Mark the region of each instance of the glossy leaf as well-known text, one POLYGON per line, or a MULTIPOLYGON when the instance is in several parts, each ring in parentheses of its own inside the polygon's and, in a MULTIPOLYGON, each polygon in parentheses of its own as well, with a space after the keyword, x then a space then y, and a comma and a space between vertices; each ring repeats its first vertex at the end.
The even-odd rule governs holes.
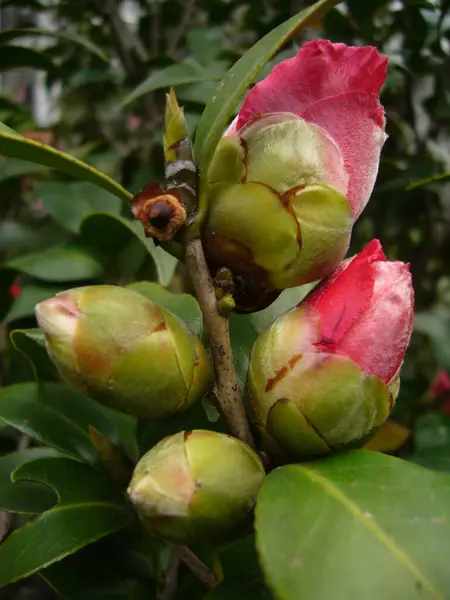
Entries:
POLYGON ((309 463, 282 467, 272 472, 263 483, 256 510, 257 546, 266 580, 279 600, 296 600, 300 597, 339 600, 354 597, 366 600, 431 599, 446 599, 450 591, 450 575, 447 558, 450 551, 450 478, 395 458, 369 451, 352 451, 309 463))
POLYGON ((0 45, 0 71, 19 68, 31 68, 46 71, 55 74, 58 70, 56 66, 45 53, 24 46, 12 45, 0 45))
POLYGON ((21 513, 38 514, 52 507, 56 502, 57 498, 53 490, 47 486, 34 482, 19 482, 13 483, 11 480, 11 474, 15 469, 26 462, 31 461, 44 456, 58 456, 57 452, 48 448, 30 448, 25 450, 19 451, 0 457, 0 510, 17 513, 21 513))
POLYGON ((171 87, 179 85, 210 80, 219 79, 219 77, 198 64, 193 62, 184 61, 170 66, 153 73, 141 83, 129 94, 125 97, 119 106, 123 107, 135 101, 144 95, 153 91, 164 88, 168 90, 171 87))
POLYGON ((75 33, 69 31, 51 30, 45 30, 33 28, 23 28, 21 29, 10 29, 0 32, 0 43, 3 44, 8 41, 22 37, 28 38, 37 36, 54 37, 72 42, 94 54, 107 63, 108 59, 104 52, 96 45, 88 39, 75 33))
POLYGON ((201 179, 205 177, 215 149, 225 129, 227 122, 242 96, 247 88, 256 77, 261 69, 272 56, 290 39, 303 28, 307 26, 336 4, 340 0, 321 0, 310 7, 286 21, 270 32, 260 40, 249 50, 239 60, 228 72, 217 88, 216 92, 209 101, 204 111, 198 127, 195 142, 195 151, 200 170, 201 179))
POLYGON ((145 296, 163 308, 167 309, 185 322, 191 330, 198 336, 202 336, 203 326, 203 319, 201 310, 197 301, 193 296, 183 293, 177 294, 169 291, 157 284, 150 282, 136 282, 129 285, 128 288, 145 296))
POLYGON ((44 336, 41 330, 37 329, 33 329, 21 330, 17 329, 12 331, 10 335, 11 341, 14 347, 25 359, 29 361, 35 379, 40 381, 53 380, 57 377, 56 369, 48 356, 45 346, 44 336))
POLYGON ((48 214, 60 225, 72 233, 77 233, 83 219, 93 212, 104 211, 116 215, 120 214, 122 204, 117 197, 104 190, 86 182, 69 183, 53 182, 39 182, 36 187, 36 194, 48 214))
POLYGON ((76 281, 94 279, 101 277, 103 270, 102 265, 89 252, 78 246, 65 245, 63 246, 55 246, 40 252, 31 253, 9 261, 5 266, 18 271, 45 281, 53 282, 58 281, 65 281, 69 282, 76 281))
POLYGON ((0 419, 18 430, 42 443, 67 453, 76 458, 80 458, 90 461, 97 461, 97 454, 89 438, 88 433, 81 428, 76 422, 70 420, 64 415, 50 407, 38 402, 39 387, 34 384, 16 384, 0 389, 0 419))
POLYGON ((106 175, 85 163, 65 153, 43 144, 27 139, 3 125, 0 129, 0 155, 17 158, 39 164, 67 174, 77 179, 90 182, 108 191, 124 201, 130 201, 131 195, 122 186, 106 175))
POLYGON ((66 458, 50 458, 41 458, 21 466, 13 473, 13 481, 37 481, 52 487, 58 495, 59 501, 57 505, 44 513, 34 521, 14 531, 0 547, 0 587, 27 576, 71 554, 102 537, 127 525, 130 521, 130 514, 125 506, 123 497, 113 485, 106 475, 82 463, 66 458))

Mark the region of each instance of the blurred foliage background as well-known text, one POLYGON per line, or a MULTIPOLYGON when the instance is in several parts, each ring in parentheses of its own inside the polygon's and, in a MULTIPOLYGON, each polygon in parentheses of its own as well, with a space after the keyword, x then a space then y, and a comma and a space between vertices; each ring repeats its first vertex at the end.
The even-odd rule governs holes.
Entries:
MULTIPOLYGON (((257 39, 310 3, 306 0, 47 0, 3 0, 1 6, 0 61, 0 120, 29 138, 51 145, 82 159, 121 182, 133 194, 151 179, 163 179, 162 124, 166 90, 172 85, 185 109, 193 135, 202 110, 224 73, 257 39)), ((450 470, 450 377, 450 301, 450 0, 346 0, 313 27, 303 32, 264 69, 263 78, 277 62, 293 55, 303 42, 318 36, 355 45, 372 44, 389 56, 389 75, 381 97, 386 110, 388 139, 383 152, 376 189, 353 233, 352 252, 359 251, 373 236, 380 239, 388 258, 410 262, 416 296, 416 327, 403 370, 402 387, 392 422, 379 436, 380 447, 435 469, 450 470)), ((2 386, 34 380, 33 367, 24 355, 32 354, 38 366, 41 350, 20 330, 34 326, 33 305, 59 291, 84 284, 106 282, 124 285, 143 280, 155 280, 172 291, 191 291, 180 263, 144 239, 128 208, 115 197, 87 183, 79 183, 50 169, 20 160, 0 158, 0 382, 2 386)), ((51 591, 32 580, 0 591, 0 598, 51 598, 51 591)), ((0 427, 0 453, 28 446, 30 440, 8 426, 0 427)), ((12 525, 0 513, 0 539, 12 525)), ((293 292, 283 293, 288 305, 293 292)))

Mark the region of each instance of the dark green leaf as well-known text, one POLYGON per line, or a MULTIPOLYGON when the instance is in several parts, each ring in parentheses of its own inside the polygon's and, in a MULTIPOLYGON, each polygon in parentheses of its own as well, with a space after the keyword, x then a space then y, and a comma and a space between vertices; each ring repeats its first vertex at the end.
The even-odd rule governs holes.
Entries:
POLYGON ((45 512, 34 521, 14 531, 0 547, 0 587, 32 574, 75 552, 81 548, 127 525, 130 520, 130 514, 125 506, 123 496, 113 485, 106 475, 82 463, 66 458, 40 458, 19 467, 13 474, 13 481, 31 480, 46 484, 54 489, 60 502, 53 508, 45 512))
POLYGON ((261 332, 280 316, 296 306, 308 293, 316 284, 316 282, 309 284, 284 290, 276 300, 268 307, 261 311, 251 314, 251 320, 257 331, 261 332))
POLYGON ((86 182, 79 182, 70 184, 58 182, 39 182, 36 187, 36 194, 49 215, 60 225, 73 233, 77 233, 83 219, 93 212, 104 211, 112 214, 119 215, 121 210, 121 203, 118 198, 105 190, 86 182))
POLYGON ((146 282, 136 282, 128 286, 128 288, 139 293, 148 298, 160 306, 170 311, 184 321, 193 332, 198 336, 202 336, 203 326, 203 319, 200 307, 196 299, 191 295, 182 293, 178 294, 172 293, 156 283, 146 282))
POLYGON ((219 554, 219 558, 224 572, 224 580, 219 586, 207 594, 204 600, 272 600, 273 596, 265 584, 258 562, 255 544, 254 536, 248 536, 236 541, 222 549, 219 554))
POLYGON ((352 451, 309 463, 283 467, 272 472, 265 480, 257 503, 256 518, 257 546, 266 580, 279 600, 296 600, 306 598, 342 600, 354 597, 366 600, 446 599, 450 591, 450 577, 447 558, 450 551, 450 480, 448 476, 421 468, 396 458, 370 451, 352 451))
POLYGON ((47 71, 54 74, 57 73, 57 67, 45 53, 24 46, 8 45, 0 45, 0 71, 19 68, 30 68, 47 71))
POLYGON ((120 545, 110 535, 107 539, 103 539, 80 550, 62 561, 56 562, 39 573, 62 597, 74 600, 154 600, 151 582, 132 572, 127 563, 135 558, 126 546, 120 545), (91 566, 95 564, 95 570, 91 566))
POLYGON ((88 252, 81 247, 65 245, 50 248, 41 252, 32 253, 9 261, 6 265, 7 267, 43 280, 51 282, 58 281, 77 281, 89 279, 96 279, 102 276, 103 270, 102 265, 88 252))
POLYGON ((435 183, 443 183, 447 182, 450 178, 450 172, 447 172, 417 180, 408 185, 407 190, 409 191, 435 183))
POLYGON ((164 88, 168 89, 174 86, 220 78, 197 63, 185 61, 170 66, 153 73, 124 98, 120 105, 122 107, 128 105, 144 95, 158 89, 164 88))
POLYGON ((27 383, 13 385, 0 389, 0 419, 24 433, 44 444, 65 452, 77 458, 82 458, 89 461, 97 461, 97 454, 93 447, 88 434, 76 423, 52 408, 38 402, 39 386, 35 384, 27 383))
POLYGON ((140 223, 106 213, 93 213, 84 219, 80 229, 83 239, 90 245, 97 248, 101 252, 108 255, 117 257, 121 253, 125 251, 134 240, 138 240, 145 250, 152 258, 156 267, 159 282, 163 285, 167 285, 170 281, 178 261, 160 247, 156 247, 153 241, 145 236, 140 223))
POLYGON ((17 159, 8 158, 10 159, 2 159, 0 163, 0 182, 2 182, 13 178, 34 175, 39 175, 48 172, 48 168, 41 165, 28 162, 17 159))
POLYGON ((32 28, 24 28, 22 29, 11 29, 0 32, 0 43, 4 43, 7 41, 21 37, 26 37, 28 38, 36 36, 54 37, 72 42, 81 47, 96 55, 104 61, 108 63, 108 58, 100 48, 88 39, 75 33, 64 31, 44 30, 32 28))
POLYGON ((423 466, 441 471, 450 471, 450 417, 439 413, 429 412, 417 418, 414 424, 414 443, 415 451, 408 459, 423 466))
POLYGON ((429 336, 434 353, 437 360, 443 368, 450 372, 450 345, 448 341, 450 333, 450 312, 446 307, 437 307, 430 311, 415 313, 414 324, 415 330, 429 336))
POLYGON ((77 179, 87 181, 104 189, 115 195, 122 200, 129 201, 132 195, 111 178, 83 162, 73 157, 51 147, 28 139, 26 139, 3 124, 1 124, 0 131, 0 155, 17 158, 39 164, 62 172, 72 176, 77 179))
POLYGON ((31 316, 33 315, 36 304, 53 296, 61 291, 61 287, 48 287, 33 285, 27 285, 23 288, 21 293, 14 301, 8 312, 3 319, 3 323, 7 324, 15 320, 31 316))
POLYGON ((50 508, 56 503, 57 499, 53 490, 47 486, 34 482, 20 482, 12 483, 11 478, 12 472, 23 463, 45 456, 53 456, 58 455, 54 450, 47 448, 32 448, 13 453, 0 457, 0 510, 10 512, 21 513, 38 514, 50 508))
POLYGON ((207 105, 198 126, 195 142, 195 151, 200 170, 201 179, 206 177, 209 166, 216 147, 224 131, 228 120, 246 89, 256 77, 263 66, 281 47, 299 31, 315 20, 336 4, 340 0, 321 0, 274 29, 255 44, 227 73, 207 105))
POLYGON ((29 329, 25 330, 15 330, 11 332, 10 337, 13 345, 19 353, 23 355, 29 362, 36 380, 44 381, 49 380, 54 380, 56 376, 56 370, 47 353, 43 334, 41 330, 37 329, 29 329))

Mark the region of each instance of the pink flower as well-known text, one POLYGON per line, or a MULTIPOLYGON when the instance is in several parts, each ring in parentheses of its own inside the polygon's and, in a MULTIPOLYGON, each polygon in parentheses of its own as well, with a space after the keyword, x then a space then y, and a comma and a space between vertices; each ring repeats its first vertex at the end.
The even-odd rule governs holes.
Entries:
POLYGON ((14 283, 10 286, 9 291, 9 293, 12 298, 15 299, 19 297, 22 293, 23 289, 18 283, 14 283))
POLYGON ((327 40, 314 40, 304 45, 295 57, 284 61, 274 68, 268 77, 256 85, 248 94, 238 116, 225 134, 232 135, 268 113, 293 113, 305 121, 318 127, 323 133, 321 144, 324 162, 329 162, 330 179, 324 182, 334 186, 346 196, 351 206, 354 219, 358 217, 368 202, 377 175, 381 149, 386 139, 384 110, 379 101, 378 95, 386 77, 387 58, 380 55, 375 47, 353 47, 340 43, 333 44, 327 40), (336 160, 336 146, 341 156, 336 160))
POLYGON ((379 241, 374 239, 357 255, 343 262, 340 267, 309 294, 301 304, 303 308, 310 309, 320 316, 320 340, 314 344, 319 352, 347 356, 360 366, 365 373, 378 376, 383 382, 390 383, 395 377, 400 369, 413 327, 413 309, 414 301, 412 283, 408 265, 401 262, 393 262, 387 261, 379 241))

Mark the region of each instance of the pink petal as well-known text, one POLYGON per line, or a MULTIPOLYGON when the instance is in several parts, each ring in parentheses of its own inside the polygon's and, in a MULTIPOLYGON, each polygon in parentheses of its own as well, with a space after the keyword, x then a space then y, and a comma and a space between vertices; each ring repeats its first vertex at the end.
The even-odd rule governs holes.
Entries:
POLYGON ((321 315, 322 323, 322 339, 319 346, 322 351, 334 352, 341 339, 354 323, 369 309, 372 297, 374 285, 374 279, 372 265, 375 261, 385 261, 386 259, 378 240, 372 240, 359 254, 347 260, 307 296, 301 305, 312 308, 321 315))
POLYGON ((354 218, 358 217, 366 205, 369 199, 374 186, 378 170, 381 150, 386 138, 384 131, 384 112, 376 94, 358 93, 354 92, 320 101, 310 106, 301 116, 307 121, 317 124, 327 131, 336 142, 340 149, 344 159, 344 164, 349 177, 347 197, 351 205, 354 218))
POLYGON ((339 43, 333 44, 327 40, 314 40, 304 45, 295 57, 284 61, 274 68, 268 77, 256 85, 248 94, 239 114, 237 128, 241 127, 253 117, 266 112, 294 112, 300 116, 310 105, 322 100, 346 93, 355 92, 378 93, 386 78, 387 58, 379 54, 376 48, 370 46, 354 47, 339 43))
POLYGON ((372 266, 375 283, 369 309, 362 316, 358 323, 348 331, 340 341, 338 353, 351 357, 363 369, 365 373, 377 375, 386 383, 390 381, 401 366, 409 341, 413 325, 413 290, 408 266, 400 262, 376 262, 372 266))

